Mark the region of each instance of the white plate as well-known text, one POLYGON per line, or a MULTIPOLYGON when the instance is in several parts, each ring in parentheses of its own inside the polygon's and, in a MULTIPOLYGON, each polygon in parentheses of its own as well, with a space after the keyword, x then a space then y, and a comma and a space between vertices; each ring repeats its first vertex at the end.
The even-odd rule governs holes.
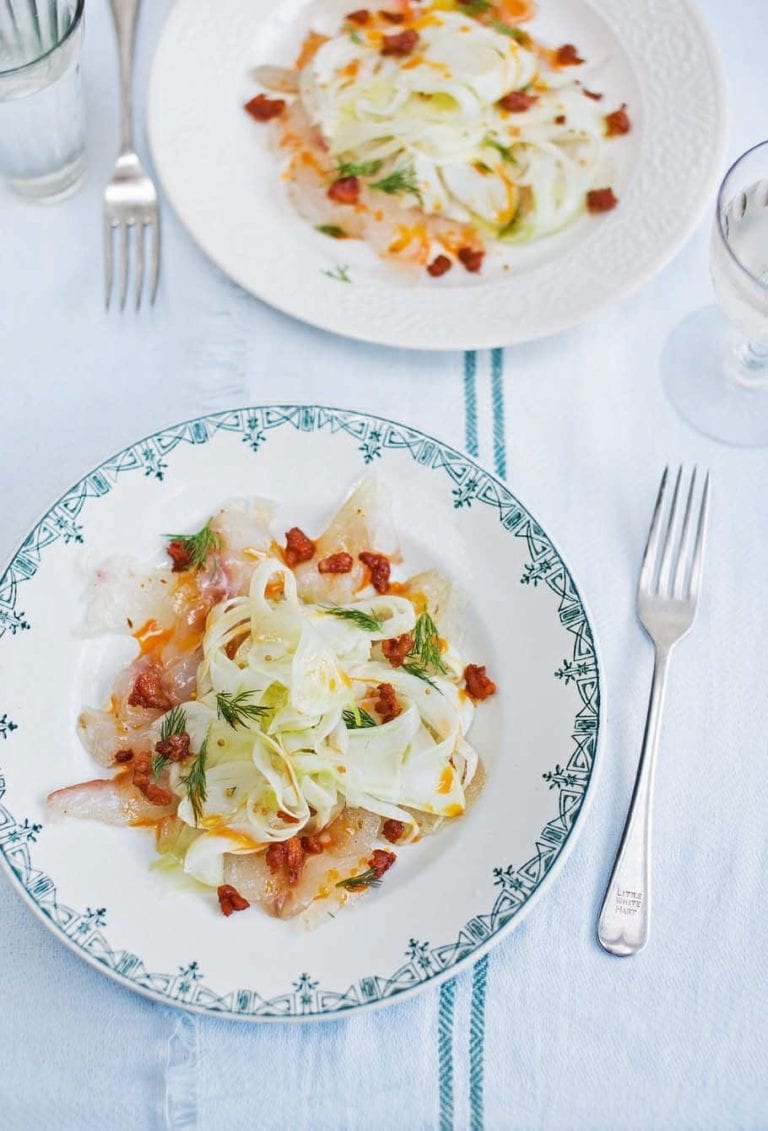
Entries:
POLYGON ((504 485, 469 459, 418 431, 370 416, 314 406, 252 408, 200 418, 153 435, 107 461, 62 496, 25 540, 0 581, 0 626, 3 679, 0 695, 0 860, 30 905, 58 937, 97 968, 143 994, 190 1009, 252 1020, 326 1017, 399 999, 456 972, 518 922, 572 845, 592 777, 600 720, 599 676, 591 629, 578 591, 552 542, 504 485), (155 856, 151 832, 52 818, 43 799, 54 788, 99 776, 101 772, 79 744, 74 725, 81 707, 106 699, 114 672, 128 659, 112 638, 86 639, 82 630, 84 591, 95 566, 114 553, 161 559, 160 531, 192 528, 229 497, 262 495, 278 500, 277 522, 318 531, 369 463, 392 487, 406 562, 415 570, 438 563, 470 601, 465 655, 487 665, 500 690, 479 712, 472 738, 484 760, 489 780, 463 820, 402 851, 383 885, 314 932, 257 912, 224 919, 213 896, 177 891, 169 878, 148 869, 155 856))
POLYGON ((241 108, 258 89, 248 75, 258 62, 292 62, 316 0, 177 0, 164 28, 155 56, 148 101, 148 126, 155 164, 167 195, 191 235, 216 264, 245 289, 295 317, 349 337, 396 346, 429 349, 494 347, 531 339, 574 325, 635 289, 661 268, 693 230, 708 202, 722 161, 725 133, 725 89, 715 48, 696 8, 686 0, 540 0, 541 15, 532 26, 549 43, 573 42, 596 65, 588 84, 606 92, 606 109, 627 101, 631 112, 633 132, 609 146, 619 207, 609 215, 584 216, 564 232, 528 246, 506 248, 488 255, 480 278, 455 269, 439 281, 403 272, 357 241, 335 241, 314 231, 292 208, 264 131, 241 108))

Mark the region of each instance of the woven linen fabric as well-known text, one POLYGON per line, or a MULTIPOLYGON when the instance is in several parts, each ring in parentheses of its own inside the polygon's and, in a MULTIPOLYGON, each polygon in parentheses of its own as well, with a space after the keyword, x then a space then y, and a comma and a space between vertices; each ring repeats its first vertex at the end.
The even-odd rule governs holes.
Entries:
MULTIPOLYGON (((237 290, 194 248, 167 206, 164 212, 164 275, 158 306, 137 316, 102 314, 100 201, 116 145, 116 64, 107 4, 91 4, 84 64, 90 108, 90 177, 84 193, 53 209, 27 207, 0 188, 0 492, 0 545, 8 556, 49 502, 89 468, 142 435, 206 411, 259 403, 324 403, 387 415, 463 448, 505 479, 562 548, 594 618, 605 683, 606 729, 591 812, 561 875, 523 923, 487 955, 454 979, 391 1008, 310 1025, 238 1024, 184 1013, 136 996, 85 965, 40 924, 5 880, 0 886, 0 1124, 14 1131, 45 1119, 63 1128, 341 1131, 506 1131, 510 1129, 756 1129, 768 1126, 768 1003, 763 916, 768 835, 765 794, 764 579, 768 550, 766 454, 718 447, 688 430, 665 399, 656 368, 665 337, 686 313, 712 301, 706 269, 708 222, 670 266, 632 298, 578 328, 548 340, 501 351, 419 354, 351 343, 291 320, 237 290), (634 589, 655 490, 666 461, 706 463, 713 473, 713 503, 700 619, 673 660, 656 787, 654 929, 649 949, 633 960, 604 955, 594 938, 596 917, 629 800, 643 726, 653 656, 634 616, 634 589)), ((731 156, 761 139, 768 34, 759 0, 728 6, 709 0, 702 6, 718 38, 732 86, 731 156)), ((168 0, 157 0, 142 11, 137 89, 141 92, 168 0)))

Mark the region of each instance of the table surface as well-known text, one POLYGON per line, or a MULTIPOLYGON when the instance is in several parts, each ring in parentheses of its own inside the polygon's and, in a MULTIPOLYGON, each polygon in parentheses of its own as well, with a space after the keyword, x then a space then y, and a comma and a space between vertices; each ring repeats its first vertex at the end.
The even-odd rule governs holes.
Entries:
MULTIPOLYGON (((4 883, 0 885, 0 1123, 15 1129, 45 1110, 63 1127, 442 1128, 693 1128, 768 1127, 768 1005, 763 908, 768 837, 765 802, 766 706, 762 668, 768 489, 766 452, 724 448, 692 433, 666 401, 658 376, 658 355, 670 331, 688 312, 713 302, 707 271, 708 218, 674 261, 638 294, 579 328, 544 341, 496 352, 422 354, 361 345, 303 326, 242 293, 207 261, 165 208, 163 281, 157 307, 138 316, 102 312, 100 200, 116 145, 116 64, 107 3, 89 4, 85 55, 91 162, 86 190, 63 206, 25 206, 0 187, 1 551, 7 556, 62 487, 135 438, 202 412, 250 403, 315 401, 380 413, 435 432, 454 446, 475 446, 465 427, 465 379, 475 365, 479 459, 502 472, 561 547, 590 606, 603 660, 608 722, 599 787, 583 832, 554 888, 529 917, 480 964, 441 990, 387 1011, 303 1030, 239 1026, 185 1015, 142 999, 101 977, 59 946, 4 883), (595 921, 631 792, 649 688, 651 651, 634 618, 634 586, 652 501, 663 464, 685 460, 711 467, 714 489, 704 591, 696 630, 681 644, 673 664, 657 782, 654 933, 647 951, 632 960, 610 959, 595 943, 595 921), (494 377, 504 396, 492 413, 494 377)), ((764 137, 768 25, 761 0, 701 0, 725 61, 731 94, 730 158, 764 137)), ((142 91, 168 0, 157 0, 142 11, 137 80, 142 91)))

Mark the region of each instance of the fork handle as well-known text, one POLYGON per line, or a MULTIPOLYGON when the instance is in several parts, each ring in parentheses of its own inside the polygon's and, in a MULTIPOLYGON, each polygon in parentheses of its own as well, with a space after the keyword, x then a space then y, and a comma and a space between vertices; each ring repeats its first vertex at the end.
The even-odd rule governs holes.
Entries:
POLYGON ((134 149, 133 134, 133 117, 132 76, 138 12, 141 0, 109 0, 115 26, 118 45, 120 81, 121 121, 121 152, 125 153, 134 149))
POLYGON ((598 926, 598 939, 604 949, 617 956, 629 956, 641 951, 649 939, 651 910, 651 839, 653 787, 670 648, 657 646, 648 712, 635 786, 619 849, 605 895, 598 926))

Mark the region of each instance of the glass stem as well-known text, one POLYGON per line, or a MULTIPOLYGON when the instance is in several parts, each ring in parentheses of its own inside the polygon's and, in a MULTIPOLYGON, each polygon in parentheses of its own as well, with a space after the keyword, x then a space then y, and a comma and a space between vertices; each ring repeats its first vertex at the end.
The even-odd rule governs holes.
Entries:
POLYGON ((768 344, 741 339, 737 339, 732 343, 731 352, 732 358, 735 364, 730 370, 736 383, 749 388, 768 388, 768 344))

